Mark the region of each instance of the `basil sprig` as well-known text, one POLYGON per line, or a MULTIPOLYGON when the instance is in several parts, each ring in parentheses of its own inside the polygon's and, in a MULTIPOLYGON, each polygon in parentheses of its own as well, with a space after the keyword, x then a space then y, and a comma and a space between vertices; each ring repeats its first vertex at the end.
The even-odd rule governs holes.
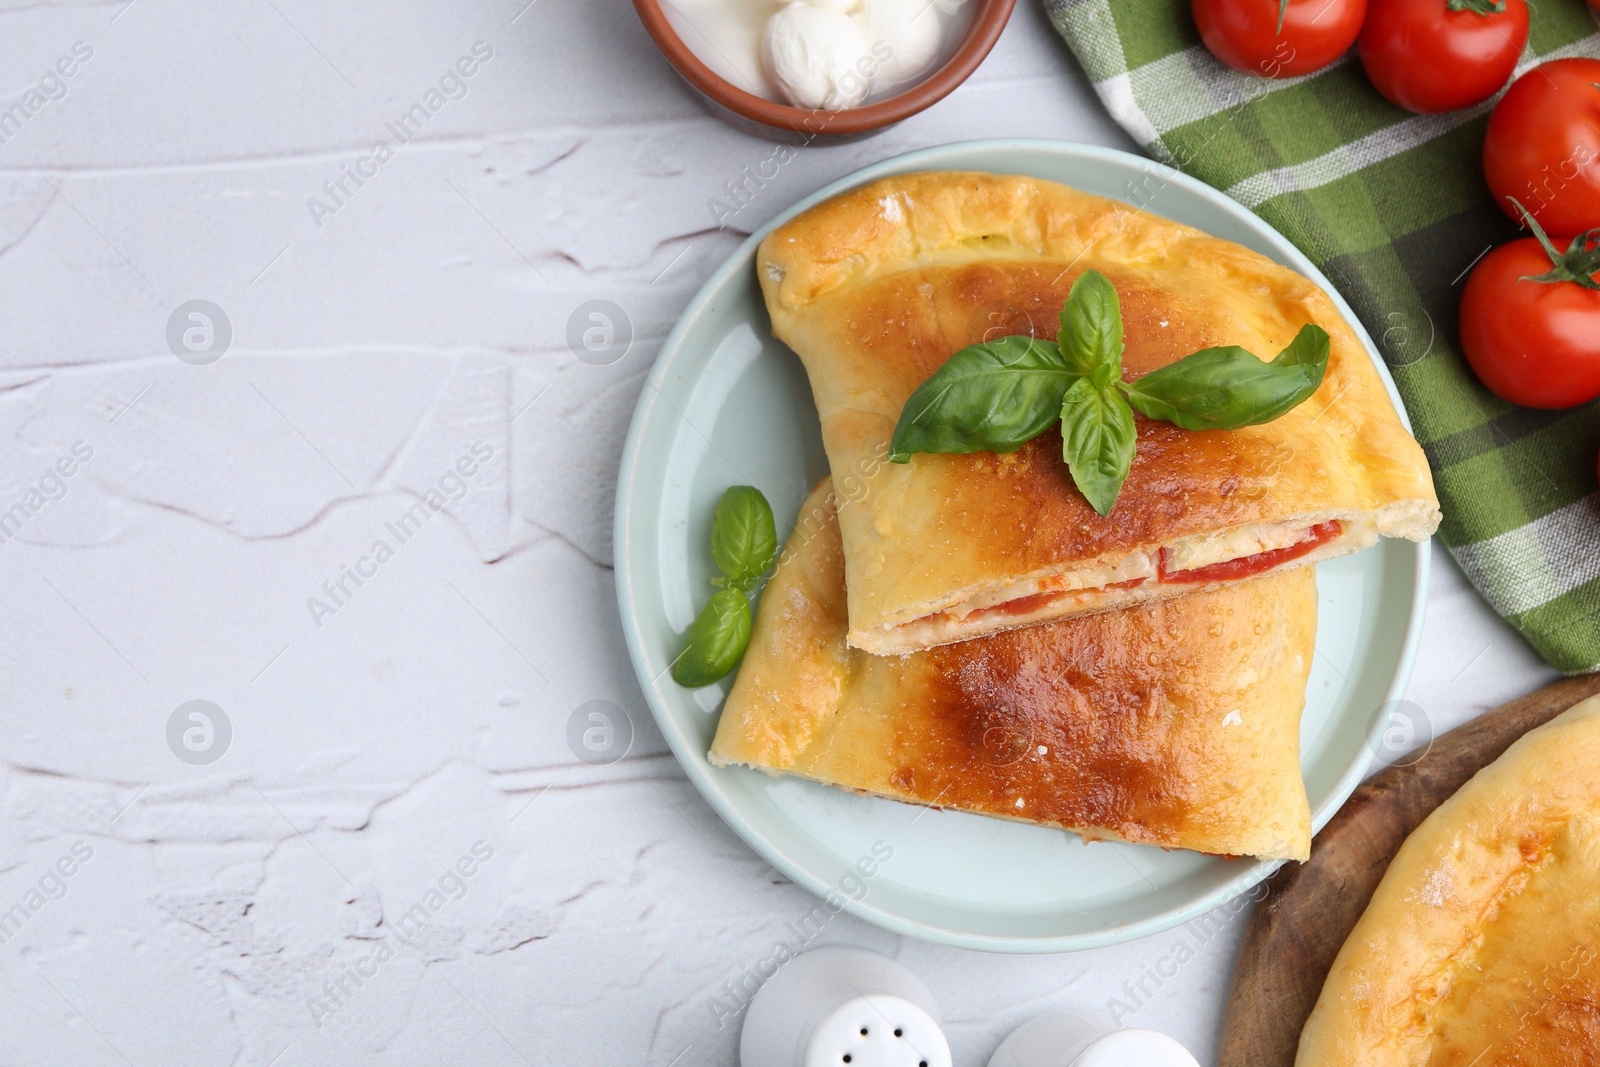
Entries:
POLYGON ((714 514, 712 537, 712 556, 724 575, 711 583, 719 588, 732 588, 748 592, 773 564, 777 551, 775 524, 770 506, 762 493, 752 486, 734 486, 726 490, 714 514))
POLYGON ((1122 386, 1131 405, 1149 418, 1166 421, 1188 430, 1234 429, 1273 421, 1307 399, 1321 383, 1329 354, 1329 336, 1318 326, 1307 324, 1275 359, 1266 363, 1241 347, 1229 346, 1204 349, 1122 386))
POLYGON ((1136 433, 1132 411, 1125 400, 1113 389, 1098 385, 1091 378, 1080 378, 1065 392, 1060 413, 1063 438, 1063 455, 1075 484, 1098 513, 1106 516, 1113 507, 1128 473, 1135 453, 1136 433))
POLYGON ((1069 290, 1056 343, 1013 335, 961 349, 916 389, 904 406, 891 441, 889 460, 905 464, 913 453, 1012 452, 1060 419, 1064 459, 1077 488, 1101 516, 1110 514, 1131 467, 1137 441, 1133 411, 1190 430, 1230 430, 1274 420, 1310 397, 1322 382, 1330 352, 1330 337, 1321 327, 1308 323, 1276 358, 1267 363, 1237 345, 1203 349, 1132 382, 1122 381, 1123 325, 1116 289, 1102 273, 1086 269, 1069 290))
POLYGON ((977 451, 1012 452, 1053 424, 1060 416, 1061 396, 1076 377, 1065 365, 1056 345, 1027 336, 1008 336, 960 350, 917 389, 905 404, 891 443, 889 460, 904 464, 914 452, 968 453, 977 451))
POLYGON ((711 582, 718 590, 697 616, 688 633, 686 647, 674 665, 673 677, 679 684, 693 689, 711 684, 731 672, 744 654, 750 638, 752 621, 748 595, 773 564, 777 553, 775 524, 770 506, 761 491, 749 486, 735 486, 726 490, 715 512, 712 534, 712 555, 722 573, 711 582))

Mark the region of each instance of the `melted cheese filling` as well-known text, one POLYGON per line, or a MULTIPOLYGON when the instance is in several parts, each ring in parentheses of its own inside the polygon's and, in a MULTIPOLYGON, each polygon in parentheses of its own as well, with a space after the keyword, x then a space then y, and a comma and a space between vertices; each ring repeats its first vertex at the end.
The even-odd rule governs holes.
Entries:
POLYGON ((1212 534, 1197 535, 1174 542, 1166 547, 1166 570, 1171 573, 1194 570, 1220 563, 1248 557, 1293 546, 1305 538, 1309 527, 1297 524, 1280 523, 1252 525, 1212 534))
MULTIPOLYGON (((1009 615, 1022 619, 1041 614, 1065 594, 1080 593, 1079 599, 1119 587, 1133 588, 1160 577, 1162 552, 1166 552, 1166 571, 1171 575, 1293 547, 1307 538, 1312 528, 1300 523, 1253 524, 1219 532, 1191 536, 1151 550, 1136 550, 1113 559, 1103 558, 1070 570, 1026 579, 978 594, 949 609, 902 624, 921 630, 925 624, 943 632, 980 614, 987 616, 1009 615)), ((1376 543, 1377 529, 1373 519, 1341 519, 1342 530, 1331 542, 1352 551, 1376 543)))

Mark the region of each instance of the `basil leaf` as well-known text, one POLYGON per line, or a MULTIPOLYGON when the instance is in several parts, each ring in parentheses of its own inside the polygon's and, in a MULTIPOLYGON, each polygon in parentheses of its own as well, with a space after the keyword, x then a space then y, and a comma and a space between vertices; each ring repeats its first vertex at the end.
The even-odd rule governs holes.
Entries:
POLYGON ((690 629, 685 650, 673 667, 673 678, 686 688, 698 688, 713 683, 731 672, 744 654, 751 635, 751 609, 746 594, 739 589, 725 588, 715 593, 698 615, 690 629))
POLYGON ((763 494, 752 486, 734 486, 726 490, 715 512, 712 535, 712 555, 732 588, 746 588, 770 569, 776 557, 777 545, 773 513, 763 494))
POLYGON ((1124 348, 1123 324, 1118 296, 1112 283, 1099 271, 1086 270, 1074 281, 1060 316, 1060 330, 1057 343, 1066 366, 1075 374, 1087 376, 1098 372, 1102 384, 1121 377, 1121 358, 1124 348))
POLYGON ((1136 433, 1132 412, 1127 401, 1114 387, 1098 385, 1083 377, 1070 387, 1063 398, 1061 412, 1063 455, 1075 484, 1099 515, 1106 516, 1111 512, 1129 471, 1135 453, 1136 433))
POLYGON ((1169 422, 1188 430, 1234 429, 1275 420, 1311 396, 1322 382, 1330 352, 1330 337, 1321 327, 1308 323, 1270 364, 1237 346, 1204 349, 1121 387, 1133 407, 1148 417, 1169 422))
POLYGON ((894 463, 907 463, 912 453, 1012 452, 1043 431, 1058 417, 1062 395, 1074 379, 1055 344, 1025 336, 1010 336, 964 348, 953 355, 911 395, 904 406, 893 435, 888 458, 894 463))

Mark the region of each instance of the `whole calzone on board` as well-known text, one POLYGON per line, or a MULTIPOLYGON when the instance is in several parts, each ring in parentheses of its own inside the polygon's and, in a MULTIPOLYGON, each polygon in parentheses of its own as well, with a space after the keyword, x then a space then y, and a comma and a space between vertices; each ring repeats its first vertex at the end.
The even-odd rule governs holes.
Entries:
POLYGON ((851 645, 882 655, 927 648, 994 632, 1205 589, 1359 550, 1385 535, 1424 540, 1439 523, 1438 503, 1423 452, 1404 427, 1363 344, 1317 285, 1251 251, 1123 204, 1033 178, 970 173, 917 173, 877 181, 823 203, 778 228, 761 244, 756 263, 775 334, 801 356, 812 384, 832 473, 840 489, 851 645), (1238 430, 1193 432, 1137 415, 1137 453, 1116 507, 1102 518, 1076 490, 1063 459, 1059 432, 1051 429, 1013 453, 916 454, 907 465, 887 462, 889 443, 906 399, 952 354, 971 343, 1014 332, 1054 339, 1068 289, 1090 267, 1106 275, 1118 291, 1125 331, 1124 376, 1131 380, 1203 348, 1235 344, 1269 360, 1311 322, 1331 335, 1331 352, 1324 379, 1313 396, 1275 421, 1238 430))
POLYGON ((1594 1064, 1600 1056, 1600 773, 1600 698, 1590 698, 1523 736, 1428 816, 1404 842, 1337 957, 1300 1038, 1297 1067, 1489 1067, 1594 1064))

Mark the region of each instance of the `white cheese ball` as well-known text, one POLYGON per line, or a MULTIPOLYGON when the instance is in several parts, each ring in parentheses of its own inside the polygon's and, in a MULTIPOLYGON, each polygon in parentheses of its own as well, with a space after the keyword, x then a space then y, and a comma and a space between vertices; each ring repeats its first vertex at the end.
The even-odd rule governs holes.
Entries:
POLYGON ((846 13, 852 13, 860 4, 862 0, 808 0, 815 6, 826 8, 846 13))
POLYGON ((868 44, 856 22, 847 14, 796 0, 774 14, 767 22, 762 41, 762 61, 769 76, 789 103, 802 108, 837 110, 857 105, 867 96, 875 63, 869 55, 868 44))
POLYGON ((874 57, 880 61, 879 76, 890 82, 904 81, 925 73, 938 57, 943 45, 943 21, 938 7, 929 0, 864 0, 864 10, 856 16, 874 57))

